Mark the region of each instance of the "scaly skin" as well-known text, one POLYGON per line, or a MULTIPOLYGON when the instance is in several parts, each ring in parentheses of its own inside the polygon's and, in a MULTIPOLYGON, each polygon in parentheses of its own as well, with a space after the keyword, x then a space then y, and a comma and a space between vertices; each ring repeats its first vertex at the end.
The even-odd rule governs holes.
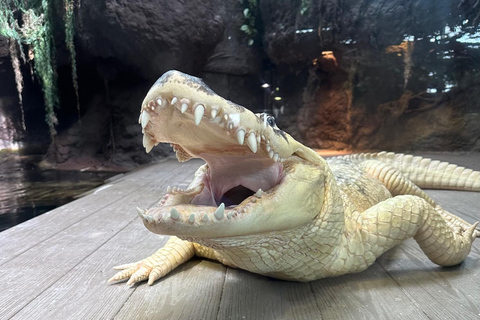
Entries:
POLYGON ((158 205, 148 210, 137 209, 145 225, 151 232, 173 235, 165 246, 150 257, 135 263, 116 267, 122 270, 112 277, 109 282, 128 279, 129 285, 148 279, 149 285, 195 255, 217 260, 226 265, 281 279, 304 281, 362 271, 372 264, 378 256, 408 238, 413 237, 430 260, 439 265, 448 266, 462 262, 470 251, 472 242, 480 233, 475 226, 444 210, 425 194, 419 187, 480 191, 480 172, 437 161, 406 155, 387 153, 352 155, 325 160, 278 128, 271 117, 265 114, 254 114, 246 109, 218 96, 199 79, 172 70, 161 77, 150 90, 143 103, 139 121, 144 133, 144 146, 148 153, 158 142, 171 142, 180 162, 195 157, 204 159, 207 163, 198 169, 187 191, 169 187, 158 205))

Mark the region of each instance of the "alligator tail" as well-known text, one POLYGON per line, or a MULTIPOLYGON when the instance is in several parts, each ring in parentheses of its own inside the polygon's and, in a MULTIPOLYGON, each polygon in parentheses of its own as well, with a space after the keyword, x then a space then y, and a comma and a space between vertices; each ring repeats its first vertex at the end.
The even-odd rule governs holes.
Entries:
POLYGON ((464 167, 449 163, 413 155, 398 154, 391 152, 380 152, 378 153, 365 153, 342 156, 337 158, 349 159, 358 164, 367 160, 376 160, 389 165, 400 171, 415 184, 421 188, 434 189, 443 189, 473 191, 480 192, 480 171, 476 171, 464 167))

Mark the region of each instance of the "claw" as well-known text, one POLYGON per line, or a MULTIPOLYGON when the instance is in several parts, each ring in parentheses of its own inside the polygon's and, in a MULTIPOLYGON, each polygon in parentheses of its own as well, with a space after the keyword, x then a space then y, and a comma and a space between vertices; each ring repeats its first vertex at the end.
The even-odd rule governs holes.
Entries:
POLYGON ((132 286, 136 283, 147 279, 149 274, 149 269, 144 266, 137 270, 131 275, 129 281, 128 279, 127 284, 128 286, 132 286))
POLYGON ((131 277, 131 276, 134 272, 134 269, 128 269, 116 273, 116 274, 107 281, 109 283, 125 280, 131 277))
POLYGON ((150 273, 149 277, 148 278, 148 285, 153 285, 153 283, 157 280, 162 277, 162 268, 159 266, 155 266, 150 273))
POLYGON ((125 264, 113 267, 114 270, 124 270, 129 268, 133 268, 137 266, 138 264, 138 262, 133 263, 125 264))
POLYGON ((475 222, 471 227, 471 230, 468 230, 468 231, 471 235, 472 240, 478 237, 480 237, 480 229, 478 228, 479 222, 475 222))

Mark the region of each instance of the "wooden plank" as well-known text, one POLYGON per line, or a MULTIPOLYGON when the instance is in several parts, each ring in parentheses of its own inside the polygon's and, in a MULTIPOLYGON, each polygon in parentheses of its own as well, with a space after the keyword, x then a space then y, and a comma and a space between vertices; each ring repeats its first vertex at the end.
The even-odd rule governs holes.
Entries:
POLYGON ((476 221, 480 221, 480 192, 457 191, 435 190, 424 190, 427 194, 445 209, 452 213, 456 214, 465 220, 471 223, 475 223, 476 221))
POLYGON ((164 190, 166 184, 176 179, 184 180, 191 177, 191 172, 195 169, 190 166, 197 164, 193 163, 182 167, 182 172, 173 172, 169 175, 164 175, 159 179, 155 179, 147 185, 140 188, 136 193, 130 194, 76 223, 3 264, 0 273, 0 279, 3 284, 3 289, 0 293, 0 315, 7 317, 13 316, 45 290, 51 286, 84 259, 114 236, 130 223, 135 217, 135 206, 141 206, 148 207, 157 202, 160 195, 159 190, 164 190))
POLYGON ((175 270, 169 275, 159 281, 151 287, 145 284, 139 285, 118 313, 115 319, 210 319, 216 319, 221 298, 226 267, 219 263, 206 260, 193 259, 175 270))
POLYGON ((414 241, 410 239, 403 244, 380 257, 378 262, 407 294, 414 303, 431 319, 478 319, 480 315, 480 277, 478 272, 480 268, 479 247, 478 243, 464 262, 459 266, 444 268, 437 266, 429 261, 414 241))
POLYGON ((135 290, 123 284, 117 285, 107 285, 106 280, 115 273, 111 266, 122 263, 137 261, 149 255, 165 243, 167 238, 150 233, 145 229, 139 218, 136 219, 97 250, 76 266, 57 282, 46 290, 14 317, 20 319, 64 319, 68 318, 79 319, 87 319, 112 318, 135 290))
POLYGON ((251 273, 240 269, 234 269, 228 268, 221 303, 217 319, 315 319, 321 319, 321 314, 313 295, 310 283, 303 283, 282 281, 251 273))
POLYGON ((350 274, 339 277, 322 279, 315 281, 311 283, 314 295, 321 312, 322 318, 329 319, 428 319, 417 306, 413 304, 405 293, 391 277, 376 263, 366 270, 356 274, 350 274))
POLYGON ((0 266, 20 254, 83 219, 127 196, 135 192, 145 184, 153 183, 151 182, 158 178, 152 174, 159 170, 168 173, 173 170, 181 170, 175 161, 168 161, 158 166, 151 166, 132 174, 125 175, 125 177, 114 182, 100 187, 88 197, 79 199, 4 231, 0 233, 0 266))
POLYGON ((166 242, 167 238, 148 232, 139 218, 137 218, 94 252, 76 265, 57 281, 50 286, 16 314, 12 319, 112 319, 121 307, 128 299, 135 289, 124 285, 108 285, 106 281, 114 272, 112 265, 141 260, 152 253, 166 242))

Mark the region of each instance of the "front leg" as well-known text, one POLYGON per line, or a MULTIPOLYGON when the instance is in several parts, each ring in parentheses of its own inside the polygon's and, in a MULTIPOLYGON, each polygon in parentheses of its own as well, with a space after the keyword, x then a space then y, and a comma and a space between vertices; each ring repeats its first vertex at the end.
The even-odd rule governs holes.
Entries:
POLYGON ((151 285, 158 279, 166 275, 175 268, 189 260, 194 256, 195 252, 194 244, 190 242, 182 240, 174 236, 172 236, 162 248, 149 257, 140 261, 133 263, 118 266, 113 268, 121 271, 108 280, 109 283, 128 279, 127 285, 132 285, 138 282, 143 281, 148 279, 148 284, 151 285))

